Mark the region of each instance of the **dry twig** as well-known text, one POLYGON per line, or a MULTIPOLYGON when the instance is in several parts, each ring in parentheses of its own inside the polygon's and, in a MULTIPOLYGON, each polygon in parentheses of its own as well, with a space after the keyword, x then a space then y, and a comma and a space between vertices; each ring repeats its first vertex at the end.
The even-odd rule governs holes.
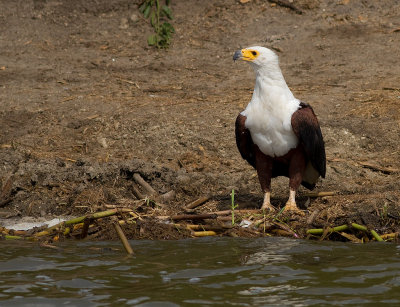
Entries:
POLYGON ((303 11, 295 6, 294 4, 286 0, 267 0, 270 2, 275 4, 279 6, 288 8, 292 10, 296 13, 299 14, 303 14, 303 11))

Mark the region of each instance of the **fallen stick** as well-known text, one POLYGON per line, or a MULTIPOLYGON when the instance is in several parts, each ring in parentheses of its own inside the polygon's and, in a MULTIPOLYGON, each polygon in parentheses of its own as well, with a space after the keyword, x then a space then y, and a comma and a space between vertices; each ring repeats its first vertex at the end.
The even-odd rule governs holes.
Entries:
POLYGON ((2 201, 0 201, 0 208, 4 207, 9 204, 12 200, 11 196, 10 198, 8 198, 2 201))
POLYGON ((314 221, 320 212, 320 210, 316 209, 316 211, 315 209, 307 219, 306 223, 309 225, 313 224, 314 221))
POLYGON ((303 194, 303 196, 315 198, 318 197, 332 196, 336 195, 336 192, 332 191, 328 191, 324 192, 323 191, 321 192, 310 192, 303 194))
MULTIPOLYGON (((342 226, 338 226, 331 228, 327 228, 329 232, 336 232, 343 231, 348 229, 348 225, 340 225, 342 226)), ((309 229, 308 231, 307 229, 307 234, 320 235, 324 233, 325 229, 309 229)))
POLYGON ((113 219, 113 225, 126 251, 129 255, 133 254, 133 251, 120 225, 119 224, 118 219, 113 219))
POLYGON ((399 236, 399 232, 394 232, 396 233, 390 233, 381 235, 381 238, 385 240, 394 239, 398 237, 399 236))
POLYGON ((227 215, 225 216, 217 216, 217 220, 220 221, 225 221, 223 222, 228 221, 232 221, 232 217, 227 215))
MULTIPOLYGON (((234 212, 236 214, 248 214, 257 213, 261 214, 261 209, 235 209, 234 212)), ((219 216, 228 215, 230 215, 232 212, 232 210, 225 210, 221 211, 211 212, 219 216)))
POLYGON ((279 227, 283 230, 290 233, 290 234, 296 238, 300 238, 300 236, 289 227, 285 225, 282 223, 277 222, 275 221, 271 221, 273 224, 279 227))
POLYGON ((382 237, 378 235, 375 230, 371 229, 373 230, 370 230, 370 232, 372 235, 376 240, 376 241, 380 242, 385 241, 381 238, 382 237))
POLYGON ((176 194, 174 190, 172 190, 159 196, 159 199, 164 202, 167 202, 173 200, 175 198, 176 194))
MULTIPOLYGON (((356 229, 366 232, 368 232, 368 228, 365 226, 354 223, 352 223, 352 226, 356 229)), ((376 231, 372 229, 369 231, 374 238, 379 242, 385 241, 376 233, 376 231)))
POLYGON ((89 218, 86 218, 83 223, 83 225, 82 230, 80 238, 83 239, 88 235, 88 232, 90 224, 93 221, 89 218))
POLYGON ((362 225, 356 224, 357 223, 352 223, 351 226, 356 229, 363 231, 368 231, 368 228, 362 225))
POLYGON ((59 228, 63 228, 63 227, 81 223, 85 221, 84 220, 88 218, 92 220, 112 216, 118 213, 127 212, 131 212, 134 210, 126 208, 122 208, 120 209, 116 209, 106 210, 108 211, 97 212, 91 215, 87 215, 71 219, 72 220, 65 221, 57 224, 33 235, 35 237, 39 237, 49 235, 54 231, 59 228))
POLYGON ((370 169, 374 171, 378 171, 386 174, 390 174, 400 172, 400 170, 398 169, 393 168, 389 167, 383 167, 376 165, 373 164, 369 162, 359 162, 357 163, 363 167, 370 169))
POLYGON ((133 178, 137 184, 141 185, 143 188, 148 194, 147 196, 157 195, 158 193, 143 179, 139 173, 135 173, 133 176, 133 178))
POLYGON ((400 88, 388 87, 384 87, 381 89, 385 90, 396 91, 400 91, 400 88))
POLYGON ((338 232, 339 234, 350 241, 354 243, 363 243, 363 241, 355 236, 356 235, 349 234, 345 232, 338 232))
POLYGON ((275 4, 279 6, 288 8, 292 10, 298 14, 303 14, 303 11, 298 8, 294 5, 288 1, 284 0, 267 0, 270 2, 275 4))
POLYGON ((195 220, 210 219, 214 219, 218 217, 218 215, 214 213, 206 213, 202 214, 198 214, 194 215, 188 214, 184 214, 172 216, 170 218, 173 220, 195 220))
POLYGON ((204 197, 201 197, 194 201, 190 203, 186 206, 186 209, 193 209, 203 204, 209 200, 211 198, 208 196, 204 197))
POLYGON ((21 236, 10 235, 6 235, 3 237, 7 240, 19 240, 24 238, 21 236))
POLYGON ((188 225, 180 224, 174 224, 175 227, 184 228, 189 229, 195 231, 206 231, 210 230, 215 231, 224 231, 224 230, 232 228, 231 226, 224 226, 214 225, 210 225, 204 224, 206 225, 202 225, 186 224, 188 225))
POLYGON ((131 186, 132 192, 137 199, 140 200, 145 198, 145 194, 144 196, 137 187, 136 184, 132 184, 131 186))
POLYGON ((270 233, 272 233, 278 236, 293 236, 293 234, 292 233, 282 229, 274 229, 270 231, 272 232, 270 233))
POLYGON ((215 233, 217 232, 211 231, 200 231, 198 232, 194 232, 194 236, 197 237, 212 236, 218 235, 215 233))

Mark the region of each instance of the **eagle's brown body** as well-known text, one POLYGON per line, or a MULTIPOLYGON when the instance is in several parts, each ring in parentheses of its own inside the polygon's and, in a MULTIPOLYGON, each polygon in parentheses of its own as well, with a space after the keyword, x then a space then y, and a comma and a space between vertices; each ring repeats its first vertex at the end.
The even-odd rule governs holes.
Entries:
POLYGON ((246 117, 241 114, 237 116, 235 127, 236 143, 242 157, 252 166, 256 169, 263 193, 270 191, 271 179, 278 176, 285 176, 289 178, 289 185, 290 189, 296 191, 301 184, 307 188, 312 190, 314 188, 319 176, 324 178, 326 173, 326 158, 323 138, 318 121, 311 106, 302 102, 299 109, 292 116, 291 122, 293 130, 299 141, 298 146, 292 149, 286 154, 279 157, 272 157, 264 154, 252 140, 250 131, 245 127, 246 117))
POLYGON ((252 98, 245 110, 238 115, 235 128, 237 146, 242 157, 250 163, 257 171, 262 190, 265 194, 262 209, 276 210, 270 203, 271 179, 278 176, 284 176, 289 177, 289 197, 284 210, 291 210, 303 214, 297 207, 295 200, 296 191, 301 184, 310 189, 314 188, 319 177, 325 177, 326 169, 326 160, 324 143, 320 127, 312 108, 308 105, 295 98, 286 83, 279 66, 278 56, 270 49, 258 46, 254 46, 236 51, 233 59, 247 61, 252 65, 256 74, 256 80, 252 98))

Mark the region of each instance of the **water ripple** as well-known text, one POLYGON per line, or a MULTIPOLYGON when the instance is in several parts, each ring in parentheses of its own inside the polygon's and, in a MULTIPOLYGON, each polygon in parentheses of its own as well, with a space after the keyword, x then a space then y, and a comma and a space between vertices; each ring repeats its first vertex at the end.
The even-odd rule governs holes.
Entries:
POLYGON ((387 304, 395 305, 400 303, 400 268, 399 247, 395 245, 381 244, 358 245, 314 242, 281 238, 249 239, 206 238, 198 240, 166 241, 158 242, 149 241, 131 242, 136 253, 134 257, 126 257, 118 242, 78 243, 68 243, 61 245, 62 251, 42 248, 34 244, 28 245, 5 243, 0 251, 0 305, 51 306, 74 306, 91 305, 179 306, 183 305, 204 306, 215 305, 266 306, 270 305, 293 306, 387 304))

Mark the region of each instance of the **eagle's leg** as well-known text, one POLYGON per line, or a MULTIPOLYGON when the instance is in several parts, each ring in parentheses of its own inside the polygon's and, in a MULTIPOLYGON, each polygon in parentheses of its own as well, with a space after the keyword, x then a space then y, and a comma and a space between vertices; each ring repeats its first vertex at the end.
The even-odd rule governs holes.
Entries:
POLYGON ((272 206, 270 202, 271 188, 272 166, 272 159, 264 154, 259 150, 258 146, 255 145, 256 149, 255 152, 255 156, 256 168, 258 176, 262 191, 265 193, 263 203, 261 209, 264 210, 275 211, 276 209, 272 206))
POLYGON ((284 211, 296 211, 297 213, 304 214, 297 206, 295 198, 296 192, 301 184, 306 165, 306 160, 303 151, 299 149, 293 156, 290 161, 289 168, 289 198, 285 206, 284 211))
POLYGON ((296 203, 295 198, 296 190, 290 188, 289 193, 289 198, 285 205, 285 206, 284 210, 287 211, 299 211, 299 210, 296 203))

